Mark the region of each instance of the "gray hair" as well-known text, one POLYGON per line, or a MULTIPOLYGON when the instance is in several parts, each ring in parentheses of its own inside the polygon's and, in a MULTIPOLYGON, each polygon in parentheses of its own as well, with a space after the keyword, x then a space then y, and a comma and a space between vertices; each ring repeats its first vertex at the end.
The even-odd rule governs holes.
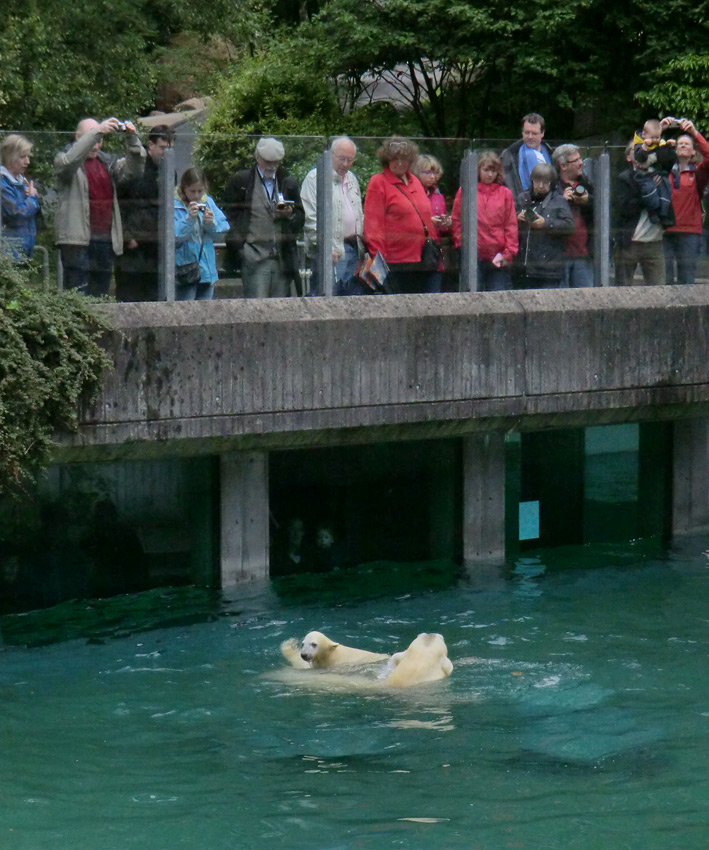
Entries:
POLYGON ((357 146, 355 142, 349 137, 345 135, 340 135, 333 139, 330 145, 330 149, 333 153, 337 147, 343 142, 347 142, 353 145, 355 150, 355 155, 357 152, 357 146))
POLYGON ((571 155, 579 151, 579 147, 574 144, 569 143, 563 144, 555 148, 552 154, 552 161, 557 168, 562 165, 566 165, 571 155))
POLYGON ((543 163, 539 163, 531 170, 530 177, 532 181, 536 180, 548 182, 553 186, 555 185, 558 178, 557 173, 553 166, 545 162, 543 163))

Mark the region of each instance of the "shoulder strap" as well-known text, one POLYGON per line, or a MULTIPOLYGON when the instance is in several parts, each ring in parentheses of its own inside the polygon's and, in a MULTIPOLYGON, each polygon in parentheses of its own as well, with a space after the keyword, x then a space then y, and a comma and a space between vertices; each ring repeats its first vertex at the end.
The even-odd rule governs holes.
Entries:
POLYGON ((424 231, 426 238, 430 237, 429 236, 428 230, 424 221, 416 205, 413 200, 410 196, 406 194, 399 184, 395 184, 396 188, 408 199, 414 208, 421 221, 424 231))

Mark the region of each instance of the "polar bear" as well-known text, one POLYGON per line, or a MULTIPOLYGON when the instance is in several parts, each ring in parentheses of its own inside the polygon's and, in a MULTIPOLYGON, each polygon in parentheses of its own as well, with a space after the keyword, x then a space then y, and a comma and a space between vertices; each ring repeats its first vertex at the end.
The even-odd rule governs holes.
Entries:
POLYGON ((305 636, 299 645, 296 640, 292 639, 281 644, 282 653, 292 666, 300 669, 309 668, 324 668, 346 664, 354 665, 372 663, 389 659, 389 654, 377 653, 346 646, 335 642, 319 631, 311 631, 305 636))
POLYGON ((285 641, 280 647, 291 666, 303 670, 316 668, 319 675, 313 676, 313 671, 304 676, 291 670, 292 677, 285 675, 288 671, 281 671, 282 675, 270 676, 301 685, 330 690, 379 690, 389 688, 404 688, 436 681, 450 676, 453 669, 443 637, 437 633, 421 633, 411 643, 407 649, 391 656, 368 652, 336 644, 319 632, 310 632, 300 645, 296 640, 285 641), (378 661, 389 662, 377 673, 374 667, 368 667, 356 673, 339 674, 329 669, 337 665, 358 665, 371 664, 378 661), (338 648, 347 651, 339 655, 335 653, 338 648), (320 650, 319 664, 314 663, 320 650))
POLYGON ((394 665, 394 669, 385 680, 385 684, 390 687, 406 687, 442 679, 450 676, 454 666, 448 657, 448 650, 442 635, 435 633, 421 633, 414 639, 406 650, 393 655, 391 660, 394 665))

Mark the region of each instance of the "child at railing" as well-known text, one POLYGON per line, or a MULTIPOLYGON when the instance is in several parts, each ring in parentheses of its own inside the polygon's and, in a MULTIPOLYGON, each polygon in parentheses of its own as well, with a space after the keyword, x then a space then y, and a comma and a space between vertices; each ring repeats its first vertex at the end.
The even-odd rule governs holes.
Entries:
POLYGON ((226 217, 207 191, 207 181, 202 169, 192 167, 185 170, 175 191, 174 216, 176 249, 175 253, 176 273, 175 300, 212 300, 214 293, 214 285, 218 278, 214 242, 222 240, 230 227, 226 217))
MULTIPOLYGON (((497 291, 512 289, 511 264, 518 250, 518 228, 513 193, 504 185, 502 161, 493 151, 483 151, 478 158, 477 217, 478 291, 497 291)), ((460 248, 462 244, 461 227, 461 188, 455 196, 452 212, 452 233, 454 247, 460 248)))

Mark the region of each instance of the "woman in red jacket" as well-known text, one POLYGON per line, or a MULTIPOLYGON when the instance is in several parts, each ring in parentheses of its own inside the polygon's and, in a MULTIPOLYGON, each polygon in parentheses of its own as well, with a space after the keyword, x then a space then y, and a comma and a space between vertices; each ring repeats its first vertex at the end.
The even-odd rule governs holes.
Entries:
POLYGON ((409 140, 399 137, 392 137, 383 143, 377 154, 383 166, 383 171, 372 176, 367 187, 364 206, 364 241, 371 258, 380 252, 390 268, 386 287, 394 294, 429 292, 430 278, 437 273, 423 269, 421 261, 422 247, 427 236, 435 237, 435 228, 431 220, 431 209, 428 197, 420 181, 410 172, 410 166, 418 154, 417 146, 409 140))
MULTIPOLYGON (((514 199, 511 192, 503 183, 503 168, 500 158, 493 151, 482 151, 478 158, 477 215, 478 291, 498 291, 512 289, 511 264, 518 251, 518 227, 514 199)), ((454 247, 460 248, 462 243, 461 232, 461 189, 455 196, 452 212, 452 233, 454 247)))
MULTIPOLYGON (((677 140, 675 149, 677 160, 670 174, 672 206, 675 214, 675 225, 666 229, 663 238, 667 284, 693 284, 695 280, 697 261, 701 244, 702 220, 701 199, 709 181, 709 144, 688 119, 681 119, 677 122, 683 133, 677 140)), ((663 119, 662 127, 670 126, 675 119, 663 119)))

